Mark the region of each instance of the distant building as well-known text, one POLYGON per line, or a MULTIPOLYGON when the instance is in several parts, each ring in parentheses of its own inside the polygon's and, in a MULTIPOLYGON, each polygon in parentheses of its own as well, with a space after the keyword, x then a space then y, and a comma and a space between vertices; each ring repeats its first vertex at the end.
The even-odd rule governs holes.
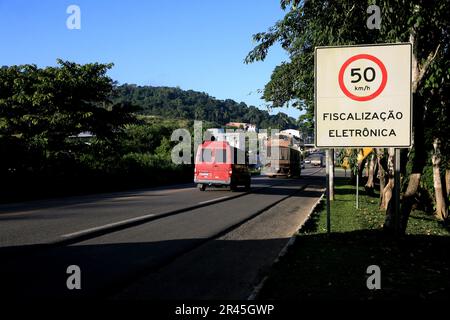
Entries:
POLYGON ((288 130, 283 130, 278 134, 288 136, 291 140, 292 141, 292 145, 299 147, 303 147, 304 143, 304 141, 302 138, 302 136, 299 130, 291 129, 286 129, 288 130))
POLYGON ((288 129, 280 131, 280 133, 300 138, 301 136, 301 134, 299 130, 291 129, 288 129))
POLYGON ((227 127, 231 127, 239 129, 242 129, 249 132, 256 132, 257 130, 256 125, 254 124, 239 122, 230 122, 224 125, 227 127))
POLYGON ((95 134, 89 131, 84 131, 82 132, 81 132, 75 135, 70 135, 69 138, 83 138, 81 139, 91 138, 95 137, 95 134))
POLYGON ((91 138, 96 136, 91 132, 89 131, 85 131, 83 132, 82 132, 75 136, 75 137, 80 138, 91 138))
POLYGON ((206 130, 211 136, 218 137, 220 135, 224 134, 224 129, 220 128, 210 128, 206 130))
POLYGON ((225 141, 229 142, 230 145, 239 149, 245 149, 245 137, 242 133, 244 132, 228 132, 226 133, 224 129, 218 128, 209 128, 211 129, 207 129, 208 135, 206 136, 208 140, 209 139, 219 141, 225 141))
POLYGON ((89 145, 91 144, 91 138, 94 138, 95 136, 95 134, 89 131, 85 131, 75 135, 68 136, 70 137, 68 138, 74 139, 78 139, 85 142, 83 143, 89 145))

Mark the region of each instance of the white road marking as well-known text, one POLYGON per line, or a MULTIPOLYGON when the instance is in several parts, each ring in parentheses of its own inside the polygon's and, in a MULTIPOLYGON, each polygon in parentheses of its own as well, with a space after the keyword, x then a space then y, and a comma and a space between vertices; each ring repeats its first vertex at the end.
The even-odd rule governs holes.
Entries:
POLYGON ((144 219, 155 216, 155 214, 149 214, 147 215, 141 216, 129 219, 116 222, 104 225, 79 231, 72 233, 62 235, 61 237, 66 238, 67 238, 84 234, 101 230, 107 228, 116 226, 132 222, 139 221, 143 219, 144 219))
POLYGON ((225 196, 221 197, 205 201, 200 202, 197 204, 203 204, 219 200, 231 197, 229 196, 225 196))

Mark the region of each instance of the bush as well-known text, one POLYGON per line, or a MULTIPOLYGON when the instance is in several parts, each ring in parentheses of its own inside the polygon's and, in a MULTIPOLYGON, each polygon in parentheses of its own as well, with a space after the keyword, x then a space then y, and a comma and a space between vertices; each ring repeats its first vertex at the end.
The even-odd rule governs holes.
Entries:
POLYGON ((176 165, 171 162, 171 160, 166 158, 164 154, 152 154, 146 153, 142 154, 138 153, 129 153, 122 157, 120 165, 122 169, 122 173, 124 180, 140 185, 158 185, 181 182, 192 180, 192 166, 188 165, 176 165))
MULTIPOLYGON (((179 122, 164 123, 160 121, 156 123, 142 123, 138 125, 131 125, 123 132, 119 132, 111 139, 102 139, 94 137, 87 140, 68 139, 61 150, 50 151, 45 148, 37 148, 35 153, 24 147, 20 149, 8 149, 15 151, 2 159, 2 177, 3 185, 0 189, 0 201, 19 201, 38 198, 124 190, 131 188, 147 187, 193 181, 193 165, 174 165, 171 160, 171 150, 176 143, 169 140, 174 128, 180 126, 179 122), (25 154, 31 159, 19 168, 14 158, 22 154, 21 160, 25 159, 25 154)), ((0 145, 8 146, 6 142, 0 145)))

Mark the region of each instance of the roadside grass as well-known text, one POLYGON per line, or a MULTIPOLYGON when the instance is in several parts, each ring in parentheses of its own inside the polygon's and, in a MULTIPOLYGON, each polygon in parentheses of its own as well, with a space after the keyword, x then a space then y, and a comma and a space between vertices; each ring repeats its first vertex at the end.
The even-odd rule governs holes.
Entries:
POLYGON ((336 179, 335 201, 331 202, 331 235, 326 234, 326 209, 323 202, 319 205, 309 221, 302 227, 295 242, 273 267, 257 299, 280 300, 315 300, 322 299, 345 300, 387 300, 403 298, 431 300, 450 300, 450 233, 448 227, 438 222, 431 216, 419 211, 413 211, 408 224, 407 235, 399 239, 392 238, 383 233, 384 212, 378 209, 378 193, 371 196, 367 195, 362 186, 360 190, 359 209, 355 209, 355 187, 349 184, 348 179, 336 179), (378 265, 381 270, 381 290, 369 290, 366 283, 369 276, 366 268, 371 265, 378 265))

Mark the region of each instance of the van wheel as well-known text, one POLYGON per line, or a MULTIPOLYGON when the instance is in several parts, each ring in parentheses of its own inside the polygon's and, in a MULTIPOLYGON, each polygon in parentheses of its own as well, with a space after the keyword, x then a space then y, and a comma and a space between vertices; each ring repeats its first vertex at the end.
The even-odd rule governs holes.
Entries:
POLYGON ((205 191, 206 189, 206 185, 204 184, 198 184, 198 189, 201 191, 205 191))

